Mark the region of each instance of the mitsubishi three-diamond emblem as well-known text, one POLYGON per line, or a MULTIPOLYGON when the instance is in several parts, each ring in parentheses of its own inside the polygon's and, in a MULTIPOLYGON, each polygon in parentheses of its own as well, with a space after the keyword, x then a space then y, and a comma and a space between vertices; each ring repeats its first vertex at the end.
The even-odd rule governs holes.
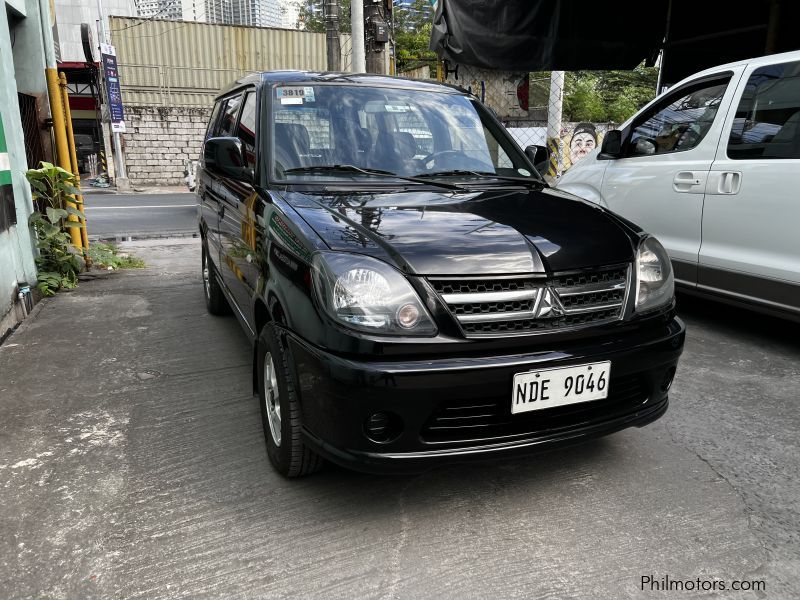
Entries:
POLYGON ((565 312, 558 295, 549 285, 541 290, 535 310, 535 314, 536 318, 554 318, 564 316, 565 312))

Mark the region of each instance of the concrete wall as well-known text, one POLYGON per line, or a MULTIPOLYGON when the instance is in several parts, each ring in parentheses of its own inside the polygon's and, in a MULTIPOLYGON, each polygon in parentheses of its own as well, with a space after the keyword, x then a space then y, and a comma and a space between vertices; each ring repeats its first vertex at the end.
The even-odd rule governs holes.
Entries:
MULTIPOLYGON (((0 336, 22 316, 14 301, 19 282, 25 282, 33 285, 36 280, 33 239, 27 223, 33 208, 30 188, 24 175, 27 169, 24 140, 17 96, 18 92, 14 57, 30 58, 34 63, 41 54, 41 37, 38 17, 38 9, 34 9, 35 0, 26 0, 26 13, 35 17, 22 18, 17 12, 15 17, 13 49, 11 41, 12 37, 6 10, 0 10, 0 74, 0 113, 2 117, 12 177, 12 186, 16 209, 16 224, 0 234, 0 336)), ((26 86, 36 88, 35 81, 27 81, 26 86)), ((28 72, 24 79, 32 77, 33 71, 28 72)), ((41 75, 43 81, 44 73, 42 68, 41 75)))
POLYGON ((133 185, 179 185, 184 183, 183 171, 186 159, 195 160, 199 157, 201 146, 210 116, 210 108, 166 107, 145 107, 125 106, 127 133, 123 136, 128 176, 133 185))

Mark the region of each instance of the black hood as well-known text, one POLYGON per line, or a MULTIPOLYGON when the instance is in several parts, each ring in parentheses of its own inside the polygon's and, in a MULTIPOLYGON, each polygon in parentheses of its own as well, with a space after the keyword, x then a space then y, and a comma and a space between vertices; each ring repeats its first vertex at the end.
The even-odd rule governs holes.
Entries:
POLYGON ((331 249, 372 255, 392 263, 405 272, 423 275, 454 275, 544 273, 628 262, 633 260, 633 233, 604 209, 559 191, 546 189, 521 191, 447 192, 405 192, 334 194, 286 192, 281 195, 306 221, 331 249))

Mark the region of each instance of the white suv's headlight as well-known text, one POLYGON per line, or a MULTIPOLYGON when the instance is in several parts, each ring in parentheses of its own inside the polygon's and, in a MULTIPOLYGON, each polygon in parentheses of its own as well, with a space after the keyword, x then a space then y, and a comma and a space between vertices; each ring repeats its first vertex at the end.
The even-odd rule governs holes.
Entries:
POLYGON ((643 239, 638 248, 636 259, 636 275, 637 285, 635 310, 639 313, 646 312, 660 308, 672 302, 674 295, 674 279, 672 267, 668 254, 661 244, 656 238, 650 236, 643 239))
POLYGON ((315 289, 321 304, 332 317, 346 326, 357 330, 383 334, 431 336, 437 332, 435 324, 413 288, 401 273, 383 261, 362 255, 328 252, 319 252, 313 260, 315 289))

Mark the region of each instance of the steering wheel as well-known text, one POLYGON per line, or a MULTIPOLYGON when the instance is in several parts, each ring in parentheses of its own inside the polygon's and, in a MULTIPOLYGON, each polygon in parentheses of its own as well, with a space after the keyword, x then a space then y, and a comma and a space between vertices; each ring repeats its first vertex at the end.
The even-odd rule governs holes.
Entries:
POLYGON ((455 150, 444 150, 434 152, 424 157, 422 161, 426 169, 430 171, 436 167, 436 170, 457 170, 494 171, 494 167, 490 165, 472 157, 461 151, 455 150))

